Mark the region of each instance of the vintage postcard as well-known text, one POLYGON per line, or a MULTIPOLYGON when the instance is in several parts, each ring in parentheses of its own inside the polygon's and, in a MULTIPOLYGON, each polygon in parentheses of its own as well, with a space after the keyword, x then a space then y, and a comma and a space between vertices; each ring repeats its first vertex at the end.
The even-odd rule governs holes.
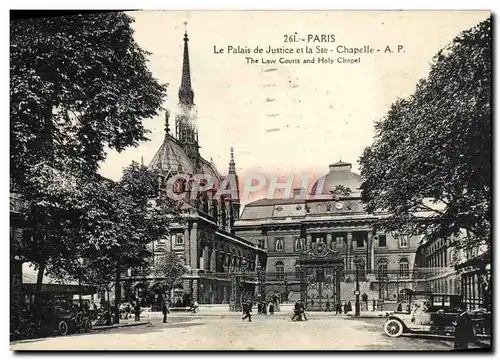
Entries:
POLYGON ((486 11, 149 11, 77 13, 11 13, 10 28, 10 350, 390 350, 435 351, 491 349, 491 163, 492 13, 486 11))

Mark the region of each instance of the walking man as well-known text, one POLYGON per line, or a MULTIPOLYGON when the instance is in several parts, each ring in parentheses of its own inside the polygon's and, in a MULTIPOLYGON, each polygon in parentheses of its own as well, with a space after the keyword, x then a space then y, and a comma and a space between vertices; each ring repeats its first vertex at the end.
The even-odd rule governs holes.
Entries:
POLYGON ((474 341, 474 333, 473 324, 471 319, 466 310, 457 315, 456 321, 454 323, 455 327, 454 336, 454 350, 467 350, 469 342, 474 341))
POLYGON ((137 302, 134 307, 135 319, 135 321, 140 321, 140 318, 141 308, 139 304, 139 302, 137 302))
POLYGON ((162 307, 163 319, 163 323, 167 323, 167 314, 171 313, 170 312, 167 301, 165 300, 163 303, 162 307))
POLYGON ((242 320, 245 320, 247 317, 249 320, 250 323, 251 321, 251 311, 252 305, 248 300, 247 302, 243 304, 243 311, 244 317, 243 315, 242 320))

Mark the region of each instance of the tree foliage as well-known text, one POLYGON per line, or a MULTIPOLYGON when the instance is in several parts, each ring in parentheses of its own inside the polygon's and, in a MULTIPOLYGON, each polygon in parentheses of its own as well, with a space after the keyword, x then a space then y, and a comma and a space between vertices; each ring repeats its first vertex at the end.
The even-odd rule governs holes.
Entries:
POLYGON ((97 174, 100 161, 105 160, 105 148, 121 150, 147 139, 142 120, 156 115, 163 101, 165 86, 158 83, 147 68, 147 53, 138 46, 133 38, 132 19, 123 13, 111 12, 91 15, 13 20, 10 25, 10 52, 11 180, 13 188, 23 195, 28 204, 27 218, 31 226, 31 239, 27 244, 26 258, 39 267, 38 289, 46 266, 57 273, 59 264, 70 254, 87 251, 83 241, 95 241, 96 249, 117 247, 121 239, 113 238, 113 218, 116 214, 112 193, 97 174), (87 232, 93 223, 98 223, 97 229, 104 230, 101 235, 87 232))
POLYGON ((153 265, 152 272, 155 279, 152 285, 152 287, 160 293, 164 294, 173 289, 176 283, 188 271, 183 260, 173 252, 168 252, 163 256, 158 258, 153 265))
POLYGON ((391 216, 379 225, 387 230, 399 230, 412 233, 424 234, 431 238, 449 238, 465 229, 469 244, 489 241, 491 233, 491 113, 491 19, 487 19, 473 28, 461 33, 434 58, 428 77, 419 82, 413 95, 395 102, 385 117, 376 124, 376 133, 373 145, 365 149, 360 161, 362 175, 365 179, 363 186, 363 197, 369 211, 384 210, 391 216))

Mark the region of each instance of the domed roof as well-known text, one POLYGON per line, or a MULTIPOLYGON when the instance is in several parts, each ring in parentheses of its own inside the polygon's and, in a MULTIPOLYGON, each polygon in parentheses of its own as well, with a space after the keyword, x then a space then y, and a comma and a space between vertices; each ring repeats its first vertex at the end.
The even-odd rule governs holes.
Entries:
POLYGON ((313 186, 311 192, 312 195, 331 195, 331 192, 339 185, 348 188, 353 192, 358 191, 363 181, 360 175, 351 171, 352 169, 352 164, 340 161, 329 166, 329 173, 317 180, 313 186))

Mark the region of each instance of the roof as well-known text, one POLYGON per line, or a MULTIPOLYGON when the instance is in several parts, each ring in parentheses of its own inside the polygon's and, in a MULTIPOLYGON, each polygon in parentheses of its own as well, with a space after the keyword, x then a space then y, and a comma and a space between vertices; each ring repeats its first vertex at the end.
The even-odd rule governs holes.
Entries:
POLYGON ((342 162, 338 162, 329 166, 330 171, 325 175, 316 181, 311 190, 311 194, 330 194, 338 185, 349 189, 353 192, 357 192, 363 181, 362 177, 358 174, 351 171, 352 167, 351 163, 342 162))
POLYGON ((183 172, 191 175, 195 174, 194 165, 175 138, 170 135, 168 135, 154 156, 149 166, 151 169, 159 169, 165 172, 183 172))

